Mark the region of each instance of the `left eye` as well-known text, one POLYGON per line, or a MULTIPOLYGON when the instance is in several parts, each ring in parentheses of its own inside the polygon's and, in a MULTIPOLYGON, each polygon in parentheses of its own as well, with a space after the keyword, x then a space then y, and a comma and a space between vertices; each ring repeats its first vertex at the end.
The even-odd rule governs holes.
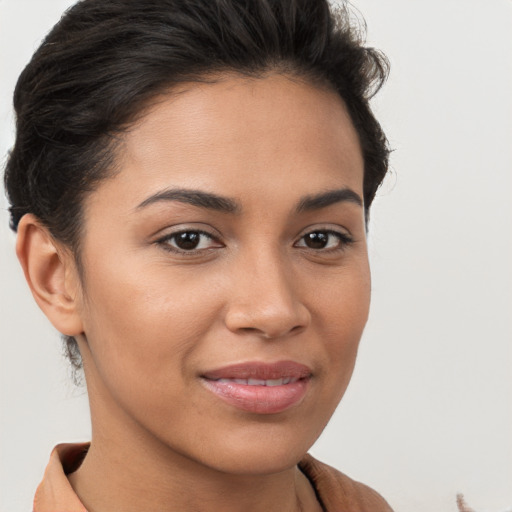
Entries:
POLYGON ((346 245, 352 242, 352 239, 347 235, 338 232, 327 230, 319 230, 310 232, 303 236, 296 245, 299 247, 306 247, 315 250, 330 250, 341 249, 346 245))
POLYGON ((158 241, 159 243, 163 245, 169 250, 182 251, 180 252, 195 251, 205 249, 216 246, 215 241, 211 235, 203 231, 191 230, 183 231, 171 234, 158 241))

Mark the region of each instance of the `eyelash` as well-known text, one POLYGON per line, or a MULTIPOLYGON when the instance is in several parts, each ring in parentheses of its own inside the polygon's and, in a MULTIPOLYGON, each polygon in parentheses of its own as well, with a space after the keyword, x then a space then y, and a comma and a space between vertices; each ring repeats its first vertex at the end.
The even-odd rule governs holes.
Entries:
POLYGON ((304 240, 306 236, 314 234, 320 234, 329 235, 333 236, 338 239, 338 244, 336 247, 327 249, 323 248, 319 249, 315 249, 308 247, 304 245, 300 246, 311 250, 315 252, 328 253, 335 253, 340 252, 345 250, 349 245, 354 243, 354 239, 348 234, 333 230, 329 229, 316 229, 303 234, 299 240, 304 240))
POLYGON ((200 249, 196 249, 186 250, 171 246, 170 242, 176 239, 179 235, 194 233, 207 238, 213 241, 216 241, 216 238, 211 234, 205 231, 198 229, 184 229, 164 236, 155 242, 165 250, 169 252, 186 255, 189 256, 198 254, 212 248, 200 249))
MULTIPOLYGON (((214 242, 220 243, 213 235, 205 231, 197 229, 184 229, 164 236, 155 242, 162 247, 166 251, 182 255, 191 256, 196 255, 215 248, 216 247, 212 247, 186 250, 174 247, 169 243, 177 238, 179 235, 188 234, 196 234, 207 238, 214 242)), ((335 236, 338 240, 338 246, 326 249, 322 248, 318 249, 311 248, 304 245, 296 246, 297 242, 293 245, 296 247, 301 247, 307 250, 310 250, 316 253, 335 253, 344 251, 350 245, 354 243, 354 239, 350 235, 330 229, 317 229, 308 232, 301 236, 299 240, 304 240, 306 236, 314 234, 320 234, 335 236)))

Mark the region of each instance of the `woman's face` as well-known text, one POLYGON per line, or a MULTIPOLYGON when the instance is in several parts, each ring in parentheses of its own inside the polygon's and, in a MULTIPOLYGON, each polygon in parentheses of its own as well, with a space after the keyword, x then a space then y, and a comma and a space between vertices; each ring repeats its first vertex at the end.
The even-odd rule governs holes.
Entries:
POLYGON ((250 79, 227 75, 214 84, 191 84, 162 98, 125 136, 119 154, 119 173, 103 182, 85 201, 85 230, 82 252, 84 275, 80 314, 85 336, 79 337, 89 389, 94 432, 110 432, 224 472, 259 473, 281 470, 295 464, 314 442, 327 423, 348 385, 369 307, 370 283, 362 199, 363 162, 357 136, 343 103, 335 93, 282 76, 250 79))

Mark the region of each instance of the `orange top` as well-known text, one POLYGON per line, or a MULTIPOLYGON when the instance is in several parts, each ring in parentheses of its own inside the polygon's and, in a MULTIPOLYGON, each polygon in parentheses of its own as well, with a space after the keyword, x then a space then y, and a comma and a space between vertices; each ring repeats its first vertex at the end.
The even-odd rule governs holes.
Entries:
MULTIPOLYGON (((318 461, 308 454, 299 462, 299 467, 311 483, 323 508, 327 512, 392 512, 391 508, 380 495, 365 485, 355 481, 331 467, 318 461)), ((78 468, 87 453, 89 442, 80 444, 59 444, 53 450, 42 481, 36 492, 33 509, 34 512, 88 512, 73 490, 66 476, 78 468)))

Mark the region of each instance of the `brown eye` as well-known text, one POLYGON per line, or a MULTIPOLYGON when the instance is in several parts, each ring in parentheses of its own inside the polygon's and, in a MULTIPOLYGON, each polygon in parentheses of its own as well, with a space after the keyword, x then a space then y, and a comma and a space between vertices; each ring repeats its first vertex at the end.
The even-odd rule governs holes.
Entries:
POLYGON ((189 231, 191 232, 185 232, 174 235, 175 244, 179 249, 186 250, 192 250, 196 249, 199 244, 200 240, 201 234, 197 232, 189 231))
POLYGON ((217 241, 212 235, 206 232, 198 230, 186 230, 169 234, 157 241, 158 244, 168 251, 180 253, 192 253, 217 247, 222 247, 222 244, 217 241))
POLYGON ((302 236, 295 246, 311 249, 317 251, 330 251, 343 250, 348 245, 353 242, 353 239, 348 235, 344 233, 331 230, 319 230, 315 231, 312 231, 302 236))
POLYGON ((328 244, 329 240, 329 234, 324 232, 313 232, 305 235, 304 240, 306 246, 312 249, 321 249, 325 248, 328 244))

